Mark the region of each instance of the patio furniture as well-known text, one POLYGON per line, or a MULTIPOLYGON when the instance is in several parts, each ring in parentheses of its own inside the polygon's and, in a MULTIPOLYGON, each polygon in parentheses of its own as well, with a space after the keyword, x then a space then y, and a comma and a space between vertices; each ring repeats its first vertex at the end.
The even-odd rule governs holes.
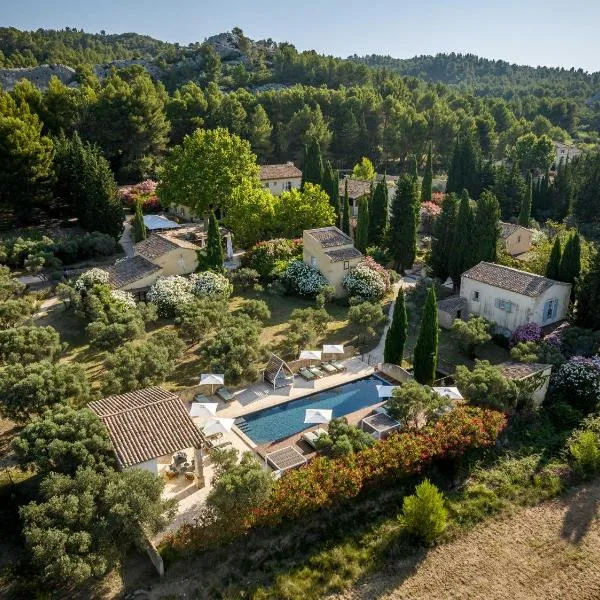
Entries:
POLYGON ((216 391, 216 395, 220 398, 226 403, 230 402, 234 399, 234 395, 224 386, 219 388, 216 391))
POLYGON ((307 381, 311 381, 315 379, 316 377, 317 376, 307 369, 307 368, 304 367, 299 369, 297 373, 304 379, 307 381))
POLYGON ((272 354, 266 367, 263 374, 263 379, 272 384, 274 389, 293 385, 294 379, 294 375, 289 366, 285 362, 276 355, 272 354))
POLYGON ((346 370, 346 366, 342 363, 338 361, 332 361, 334 360, 328 362, 333 366, 339 371, 344 371, 346 370))
POLYGON ((221 432, 217 432, 210 435, 207 435, 206 438, 207 440, 214 441, 219 439, 223 437, 223 433, 221 432))
POLYGON ((208 398, 205 395, 201 394, 196 394, 193 400, 193 402, 198 403, 208 403, 210 402, 208 398))
POLYGON ((324 362, 320 362, 319 368, 326 372, 328 374, 334 374, 338 372, 338 370, 334 366, 329 363, 324 362))
POLYGON ((230 441, 225 441, 218 444, 212 446, 212 449, 221 449, 232 445, 232 442, 230 441))
POLYGON ((318 378, 322 378, 325 377, 326 373, 317 367, 309 367, 308 370, 312 373, 318 378))
POLYGON ((321 428, 319 428, 313 431, 304 432, 300 438, 305 441, 311 447, 316 450, 317 448, 316 441, 319 437, 323 435, 327 435, 327 431, 321 428))

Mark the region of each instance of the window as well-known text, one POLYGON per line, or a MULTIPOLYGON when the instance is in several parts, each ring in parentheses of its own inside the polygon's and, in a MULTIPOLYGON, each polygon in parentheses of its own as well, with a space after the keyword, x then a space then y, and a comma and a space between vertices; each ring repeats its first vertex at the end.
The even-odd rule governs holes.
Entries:
POLYGON ((513 303, 509 301, 500 299, 496 299, 495 302, 495 306, 499 309, 508 313, 512 313, 512 309, 513 303))
POLYGON ((521 241, 521 236, 519 235, 517 239, 517 242, 520 243, 521 241))
POLYGON ((556 318, 558 310, 559 299, 552 299, 545 302, 543 312, 543 321, 546 322, 556 318))
POLYGON ((479 291, 473 291, 472 296, 472 300, 475 302, 479 302, 480 298, 480 296, 479 291))
POLYGON ((349 268, 349 261, 344 261, 344 262, 343 266, 344 270, 348 270, 349 268))
POLYGON ((292 189, 292 185, 290 181, 287 181, 285 185, 285 189, 289 191, 292 189))
POLYGON ((317 266, 317 262, 316 257, 312 256, 310 257, 311 265, 316 267, 317 266))

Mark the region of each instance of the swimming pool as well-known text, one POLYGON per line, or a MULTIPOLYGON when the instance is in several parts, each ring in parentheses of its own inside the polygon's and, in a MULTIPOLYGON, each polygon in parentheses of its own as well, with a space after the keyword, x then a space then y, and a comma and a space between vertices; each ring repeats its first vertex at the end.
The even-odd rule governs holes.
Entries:
POLYGON ((306 408, 332 409, 334 418, 343 416, 381 401, 378 395, 376 385, 391 385, 376 375, 371 376, 341 385, 309 396, 255 412, 236 419, 235 425, 256 444, 263 444, 290 436, 311 426, 304 423, 306 408))

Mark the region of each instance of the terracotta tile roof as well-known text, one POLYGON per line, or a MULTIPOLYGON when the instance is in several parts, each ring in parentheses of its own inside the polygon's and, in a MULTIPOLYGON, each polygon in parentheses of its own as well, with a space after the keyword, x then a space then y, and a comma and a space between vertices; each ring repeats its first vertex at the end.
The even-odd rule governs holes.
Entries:
POLYGON ((339 183, 339 190, 340 198, 343 199, 345 192, 345 182, 348 181, 348 195, 349 199, 356 199, 370 194, 372 181, 345 178, 347 179, 341 179, 339 183))
POLYGON ((318 241, 323 248, 329 248, 346 245, 353 244, 352 238, 341 231, 339 228, 333 226, 318 229, 306 230, 305 233, 306 233, 318 241))
POLYGON ((349 260, 362 257, 362 253, 358 250, 353 247, 351 248, 344 248, 336 250, 326 251, 325 254, 334 262, 346 261, 349 260))
POLYGON ((264 180, 285 179, 298 178, 302 178, 302 173, 293 163, 289 162, 284 164, 278 164, 262 165, 260 166, 259 179, 264 180))
POLYGON ((108 267, 103 267, 103 270, 107 272, 109 276, 109 283, 115 287, 119 288, 138 280, 144 278, 153 273, 160 270, 159 266, 154 264, 142 256, 136 256, 123 259, 108 267))
POLYGON ((467 308, 467 299, 463 297, 459 296, 451 296, 449 297, 438 301, 438 310, 451 313, 460 310, 467 308))
POLYGON ((542 276, 489 262, 481 262, 462 274, 463 277, 491 285, 495 287, 531 297, 537 297, 554 285, 569 285, 564 283, 552 280, 542 276))
POLYGON ((532 231, 520 225, 504 222, 500 222, 501 230, 501 235, 503 239, 507 238, 515 232, 520 229, 527 231, 532 231))
POLYGON ((119 463, 123 467, 128 467, 187 448, 200 446, 203 441, 202 436, 190 417, 179 397, 158 387, 153 387, 114 396, 91 402, 88 406, 103 422, 107 428, 119 463))
POLYGON ((179 247, 177 244, 168 237, 157 233, 154 233, 149 235, 146 239, 135 244, 135 253, 151 261, 179 247))
POLYGON ((551 368, 551 365, 538 363, 521 363, 509 361, 498 365, 504 376, 510 379, 518 380, 526 378, 534 374, 551 368))

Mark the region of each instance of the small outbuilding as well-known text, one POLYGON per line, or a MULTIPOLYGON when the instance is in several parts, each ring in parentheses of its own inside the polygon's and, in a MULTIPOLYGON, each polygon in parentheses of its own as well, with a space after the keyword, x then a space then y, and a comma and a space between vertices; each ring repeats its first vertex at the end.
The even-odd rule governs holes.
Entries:
POLYGON ((263 379, 273 385, 273 389, 275 389, 289 386, 293 386, 294 380, 294 376, 293 372, 284 360, 273 354, 272 354, 263 373, 263 379))
POLYGON ((530 251, 532 247, 532 240, 534 231, 517 224, 501 222, 501 236, 504 247, 507 253, 512 256, 517 256, 530 251))
POLYGON ((438 301, 438 320, 439 326, 445 329, 450 329, 454 320, 457 319, 465 318, 467 314, 467 300, 460 296, 451 296, 438 301))
POLYGON ((548 388, 552 367, 552 365, 536 363, 521 363, 508 361, 499 365, 499 367, 505 377, 513 380, 518 383, 519 387, 530 399, 534 407, 538 407, 544 401, 548 388))

